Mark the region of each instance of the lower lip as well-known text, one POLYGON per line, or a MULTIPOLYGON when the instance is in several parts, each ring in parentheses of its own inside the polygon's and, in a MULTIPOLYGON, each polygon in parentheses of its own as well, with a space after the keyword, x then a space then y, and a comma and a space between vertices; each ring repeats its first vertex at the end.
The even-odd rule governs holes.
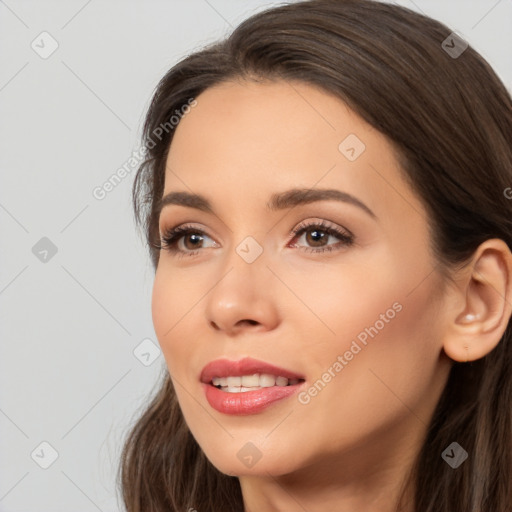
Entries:
POLYGON ((276 402, 287 398, 296 393, 303 383, 285 386, 274 386, 251 391, 236 393, 232 393, 226 392, 210 384, 203 383, 206 398, 212 408, 224 414, 239 415, 245 415, 254 414, 264 410, 270 405, 276 402))

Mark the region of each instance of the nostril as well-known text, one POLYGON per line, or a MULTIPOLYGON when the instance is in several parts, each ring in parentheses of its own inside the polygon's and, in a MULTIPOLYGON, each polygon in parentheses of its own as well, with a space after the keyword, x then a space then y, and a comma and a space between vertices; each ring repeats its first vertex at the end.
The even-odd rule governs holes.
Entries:
POLYGON ((251 325, 257 325, 259 322, 249 319, 245 319, 247 320, 242 320, 237 323, 247 323, 251 325))

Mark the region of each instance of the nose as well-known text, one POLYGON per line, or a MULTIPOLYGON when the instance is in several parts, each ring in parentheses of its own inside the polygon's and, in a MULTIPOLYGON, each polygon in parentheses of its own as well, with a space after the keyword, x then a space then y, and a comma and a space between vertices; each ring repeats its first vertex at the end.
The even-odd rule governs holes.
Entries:
POLYGON ((279 315, 276 300, 275 278, 265 263, 264 254, 250 264, 245 261, 234 251, 227 260, 221 277, 206 298, 205 312, 207 321, 212 328, 229 336, 234 336, 246 331, 255 332, 262 332, 276 328, 279 322, 279 315))

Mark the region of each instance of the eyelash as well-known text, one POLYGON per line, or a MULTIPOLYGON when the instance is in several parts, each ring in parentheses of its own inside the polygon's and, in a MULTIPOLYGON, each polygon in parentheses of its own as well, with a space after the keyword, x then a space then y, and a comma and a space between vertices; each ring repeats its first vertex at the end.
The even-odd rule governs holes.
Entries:
MULTIPOLYGON (((165 250, 178 257, 191 256, 196 256, 201 249, 193 251, 185 251, 176 248, 178 241, 184 236, 190 234, 208 235, 203 231, 191 225, 185 224, 171 229, 165 230, 161 238, 161 245, 157 249, 165 250)), ((305 232, 312 228, 317 228, 318 231, 322 231, 341 240, 340 244, 345 247, 353 245, 354 241, 354 236, 348 231, 344 232, 330 225, 323 221, 318 222, 301 223, 289 233, 293 236, 292 240, 300 236, 305 232)), ((321 253, 336 250, 331 244, 321 248, 303 247, 301 245, 300 249, 312 253, 321 253)))

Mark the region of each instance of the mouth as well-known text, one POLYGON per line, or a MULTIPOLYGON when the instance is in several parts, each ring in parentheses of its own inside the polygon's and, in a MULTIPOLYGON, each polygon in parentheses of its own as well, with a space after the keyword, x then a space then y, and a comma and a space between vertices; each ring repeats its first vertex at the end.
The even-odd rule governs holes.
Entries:
POLYGON ((277 376, 272 374, 262 373, 263 374, 256 373, 251 375, 219 377, 214 377, 210 383, 218 389, 220 389, 225 392, 232 393, 248 392, 250 391, 277 386, 281 387, 292 386, 304 381, 304 379, 295 378, 289 379, 281 375, 277 376))
POLYGON ((227 414, 252 414, 262 411, 275 402, 280 401, 296 393, 305 381, 304 375, 261 361, 250 358, 245 358, 237 361, 222 359, 214 361, 204 367, 200 378, 209 404, 218 411, 227 414))
MULTIPOLYGON (((279 367, 269 363, 248 357, 238 360, 218 359, 207 364, 203 369, 200 376, 201 382, 222 388, 259 388, 277 386, 285 386, 297 384, 300 381, 304 381, 304 376, 284 368, 279 367)), ((229 392, 240 392, 238 391, 232 391, 225 389, 229 392)))

